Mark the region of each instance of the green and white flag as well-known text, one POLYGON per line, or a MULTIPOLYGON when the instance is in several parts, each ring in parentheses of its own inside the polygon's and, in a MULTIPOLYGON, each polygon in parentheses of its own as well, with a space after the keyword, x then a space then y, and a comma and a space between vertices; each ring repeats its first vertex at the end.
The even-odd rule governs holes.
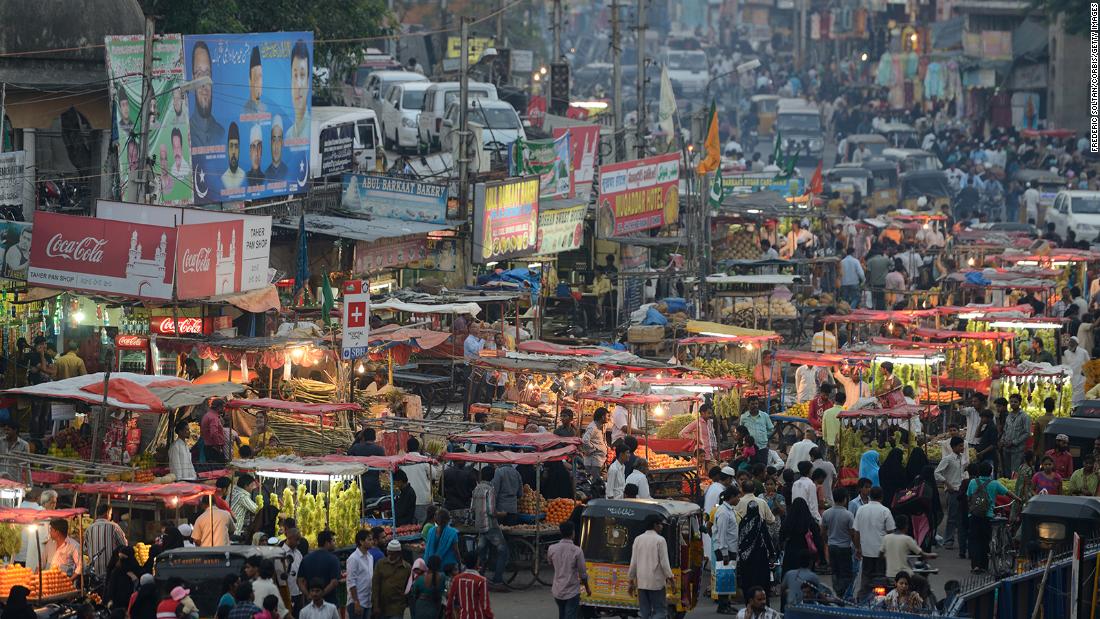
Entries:
POLYGON ((721 168, 719 167, 715 173, 708 194, 708 205, 712 208, 716 208, 720 207, 724 196, 724 192, 722 180, 721 168))

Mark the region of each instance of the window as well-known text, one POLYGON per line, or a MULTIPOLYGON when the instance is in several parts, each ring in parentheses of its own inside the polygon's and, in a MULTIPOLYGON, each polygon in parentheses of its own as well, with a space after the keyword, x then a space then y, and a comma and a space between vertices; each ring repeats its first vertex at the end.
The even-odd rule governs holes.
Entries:
POLYGON ((821 124, 820 115, 816 114, 779 114, 777 124, 780 130, 801 133, 816 133, 821 131, 821 124))
MULTIPOLYGON (((1100 196, 1090 196, 1088 197, 1076 197, 1072 199, 1072 209, 1075 214, 1079 214, 1096 215, 1100 214, 1100 196)), ((1063 197, 1064 203, 1069 202, 1068 198, 1063 197)))
POLYGON ((419 110, 423 108, 424 96, 423 91, 411 90, 407 90, 402 94, 400 109, 411 110, 419 110))
POLYGON ((514 130, 520 127, 519 120, 515 112, 509 108, 486 108, 479 106, 473 106, 469 111, 469 121, 480 124, 489 129, 508 130, 514 130))

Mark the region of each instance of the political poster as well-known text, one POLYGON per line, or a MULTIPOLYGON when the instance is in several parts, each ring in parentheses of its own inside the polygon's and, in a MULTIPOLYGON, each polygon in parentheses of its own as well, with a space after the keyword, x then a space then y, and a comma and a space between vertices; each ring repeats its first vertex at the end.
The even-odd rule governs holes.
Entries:
POLYGON ((540 180, 540 197, 554 199, 570 197, 572 172, 571 164, 570 134, 564 133, 552 139, 540 140, 517 140, 509 146, 509 175, 514 176, 538 175, 540 180))
POLYGON ((343 179, 343 192, 341 200, 341 208, 346 211, 364 216, 393 218, 408 221, 443 224, 447 218, 447 186, 393 177, 370 174, 344 174, 343 179))
POLYGON ((309 175, 311 139, 311 87, 313 39, 309 32, 189 35, 184 40, 187 80, 196 82, 190 97, 190 121, 195 203, 202 204, 251 200, 305 192, 309 175))
POLYGON ((589 200, 592 189, 600 140, 600 127, 596 125, 582 125, 567 127, 556 127, 551 134, 556 138, 564 134, 569 134, 571 155, 572 190, 570 196, 583 200, 589 200))
POLYGON ((153 46, 152 81, 153 97, 146 107, 146 117, 141 119, 145 35, 106 36, 105 41, 109 91, 118 138, 119 172, 120 185, 124 199, 133 202, 144 202, 145 196, 139 195, 138 174, 141 164, 140 147, 142 131, 148 126, 147 158, 150 163, 148 187, 153 203, 170 205, 187 204, 193 202, 189 110, 185 100, 184 83, 183 40, 180 34, 156 35, 153 46))
POLYGON ((356 273, 367 274, 377 273, 386 269, 404 267, 412 262, 419 262, 427 257, 426 239, 422 236, 415 238, 398 238, 384 239, 371 243, 360 241, 356 242, 353 261, 353 268, 356 273))
POLYGON ((20 281, 26 281, 30 261, 32 237, 32 224, 27 222, 7 221, 0 221, 0 249, 3 253, 3 261, 0 265, 0 277, 20 281))
POLYGON ((0 153, 0 206, 22 206, 24 185, 23 180, 26 173, 24 169, 24 151, 13 151, 15 152, 0 153))
POLYGON ((537 255, 551 254, 577 249, 582 245, 584 237, 584 220, 588 208, 586 204, 577 206, 552 210, 541 210, 539 214, 537 255))
POLYGON ((537 246, 537 232, 539 217, 539 177, 531 177, 488 183, 478 183, 475 187, 473 248, 473 261, 480 264, 533 254, 537 246))
POLYGON ((645 230, 661 227, 678 220, 678 209, 679 154, 672 153, 632 161, 600 166, 599 180, 600 186, 597 213, 597 233, 600 238, 626 235, 645 230))
POLYGON ((321 176, 333 175, 351 171, 354 167, 354 139, 355 123, 349 122, 323 128, 320 133, 321 176))

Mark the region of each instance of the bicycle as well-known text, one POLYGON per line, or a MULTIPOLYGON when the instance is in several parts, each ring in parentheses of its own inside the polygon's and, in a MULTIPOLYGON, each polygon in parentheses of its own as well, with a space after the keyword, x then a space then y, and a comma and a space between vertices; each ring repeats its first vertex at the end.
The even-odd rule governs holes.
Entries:
POLYGON ((998 580, 1012 574, 1014 569, 1016 550, 1013 544, 1011 528, 1011 517, 999 515, 998 512, 1006 512, 1011 514, 1011 506, 1017 501, 1013 501, 994 509, 994 516, 991 520, 991 536, 989 552, 989 561, 990 571, 994 578, 998 580))

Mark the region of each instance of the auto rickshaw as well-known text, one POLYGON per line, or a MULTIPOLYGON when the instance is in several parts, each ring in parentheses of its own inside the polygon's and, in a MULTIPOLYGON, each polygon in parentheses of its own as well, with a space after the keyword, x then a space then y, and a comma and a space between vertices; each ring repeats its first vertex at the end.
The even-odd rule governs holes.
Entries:
POLYGON ((892 210, 898 206, 899 186, 899 181, 896 164, 882 159, 875 160, 865 161, 860 165, 871 173, 871 186, 865 202, 868 206, 869 215, 873 217, 877 213, 892 210))
POLYGON ((1074 533, 1078 533, 1083 540, 1090 540, 1100 533, 1100 498, 1083 496, 1035 495, 1026 504, 1021 512, 1020 535, 1021 558, 1037 559, 1042 558, 1052 549, 1058 554, 1071 548, 1074 533))
POLYGON ((881 126, 878 132, 886 137, 889 143, 895 148, 909 148, 908 144, 919 143, 920 138, 917 130, 908 124, 900 123, 888 123, 881 126))
POLYGON ((857 134, 846 137, 844 151, 842 154, 843 161, 848 162, 852 162, 852 157, 856 150, 862 145, 866 145, 868 149, 873 157, 881 157, 888 144, 886 137, 878 134, 857 134))
POLYGON ((826 182, 830 184, 834 191, 838 191, 848 206, 854 203, 857 193, 861 202, 868 196, 872 181, 872 175, 867 169, 853 164, 841 164, 836 167, 829 169, 825 175, 826 182))
POLYGON ((240 574, 247 559, 254 556, 272 560, 275 566, 275 581, 287 607, 291 607, 287 585, 289 566, 284 548, 276 546, 234 545, 230 546, 178 548, 161 553, 154 559, 153 574, 161 590, 168 590, 165 586, 171 579, 179 579, 189 584, 191 596, 202 617, 212 617, 216 615, 219 598, 222 594, 222 581, 227 574, 240 574))
POLYGON ((757 118, 757 135, 772 135, 774 132, 774 126, 777 114, 779 95, 761 94, 750 97, 750 113, 756 114, 757 118))
POLYGON ((633 540, 645 531, 647 517, 660 516, 666 523, 663 532, 667 545, 674 584, 665 591, 669 617, 681 619, 696 606, 699 597, 703 558, 702 535, 702 509, 695 503, 671 500, 637 499, 614 500, 595 499, 588 502, 583 512, 580 530, 580 545, 584 553, 592 595, 582 592, 581 605, 585 617, 611 615, 628 616, 637 615, 638 598, 629 594, 629 570, 633 540))
POLYGON ((903 148, 886 148, 883 152, 883 158, 895 162, 902 173, 908 172, 930 170, 940 170, 944 168, 938 157, 926 150, 903 148))
POLYGON ((946 172, 939 170, 926 170, 903 173, 900 177, 901 208, 918 211, 917 201, 922 197, 927 197, 930 202, 920 210, 940 211, 944 207, 950 206, 953 194, 946 172))

